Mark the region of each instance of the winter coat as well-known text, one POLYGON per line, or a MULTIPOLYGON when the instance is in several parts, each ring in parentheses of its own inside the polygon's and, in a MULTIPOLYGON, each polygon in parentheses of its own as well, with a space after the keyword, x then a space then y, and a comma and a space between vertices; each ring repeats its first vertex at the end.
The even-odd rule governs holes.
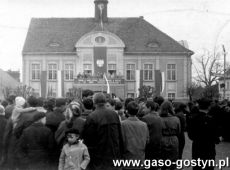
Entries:
POLYGON ((185 145, 185 135, 184 133, 186 129, 186 120, 185 116, 183 112, 180 112, 176 113, 176 116, 179 118, 181 126, 181 131, 178 137, 179 143, 179 158, 182 159, 183 150, 185 145))
POLYGON ((3 155, 3 140, 6 126, 7 122, 7 120, 4 115, 0 115, 0 161, 3 155))
POLYGON ((47 115, 46 118, 46 126, 50 128, 51 129, 53 133, 55 133, 57 129, 58 128, 60 123, 65 120, 65 117, 63 113, 64 112, 63 109, 59 108, 56 108, 53 112, 49 112, 45 115, 47 115))
POLYGON ((197 158, 206 159, 214 159, 216 154, 215 148, 215 144, 218 143, 217 127, 215 121, 212 116, 210 116, 204 111, 198 111, 198 113, 193 114, 190 119, 188 123, 190 131, 189 130, 189 135, 192 141, 193 141, 192 148, 192 156, 195 160, 197 158))
POLYGON ((125 120, 121 122, 121 127, 122 131, 123 141, 124 150, 123 157, 128 160, 130 159, 135 160, 140 160, 144 161, 145 157, 145 148, 147 143, 149 139, 149 133, 148 128, 146 123, 141 121, 136 117, 130 117, 125 120))
POLYGON ((180 125, 180 121, 176 116, 168 115, 169 116, 162 117, 163 126, 162 127, 162 132, 161 151, 161 156, 163 160, 164 160, 168 159, 172 161, 176 161, 179 157, 179 144, 178 137, 180 133, 181 129, 180 125))
POLYGON ((16 105, 12 104, 7 106, 6 105, 5 112, 5 117, 8 119, 11 117, 13 110, 15 106, 16 105))
POLYGON ((87 117, 85 125, 83 132, 83 139, 88 148, 91 159, 89 166, 89 170, 100 170, 117 169, 115 168, 114 168, 112 160, 121 158, 122 144, 122 140, 121 127, 119 119, 117 113, 102 106, 103 107, 99 107, 87 117))
POLYGON ((79 117, 74 117, 70 122, 65 120, 61 122, 56 132, 55 133, 55 139, 58 145, 59 146, 63 147, 64 142, 65 138, 65 131, 70 128, 73 128, 79 130, 80 134, 81 137, 81 135, 85 124, 85 120, 83 118, 79 117))
POLYGON ((71 145, 67 144, 64 145, 60 156, 59 163, 59 170, 79 170, 86 169, 87 166, 90 160, 90 158, 87 147, 80 141, 76 144, 71 145))
POLYGON ((45 126, 41 123, 39 122, 35 122, 24 130, 19 140, 19 145, 22 163, 29 169, 33 169, 44 168, 44 169, 49 167, 50 160, 52 156, 51 155, 53 151, 54 144, 54 140, 53 135, 50 129, 45 126))
POLYGON ((151 112, 142 118, 142 121, 146 122, 149 130, 149 134, 150 138, 146 148, 146 158, 149 159, 159 159, 160 157, 161 144, 162 136, 162 126, 163 126, 161 117, 156 113, 155 112, 151 112))

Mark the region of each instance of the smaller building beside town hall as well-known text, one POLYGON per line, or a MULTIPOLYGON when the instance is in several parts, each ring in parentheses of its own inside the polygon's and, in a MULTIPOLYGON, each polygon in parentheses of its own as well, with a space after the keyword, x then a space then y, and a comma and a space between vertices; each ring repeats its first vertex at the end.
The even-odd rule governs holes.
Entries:
POLYGON ((194 53, 146 21, 143 17, 129 18, 111 18, 107 16, 108 0, 94 0, 95 16, 90 18, 32 18, 27 35, 22 53, 23 61, 23 83, 24 83, 34 88, 38 95, 45 97, 49 96, 58 97, 63 97, 68 93, 70 88, 85 89, 90 89, 94 91, 106 91, 107 86, 105 79, 107 78, 109 83, 111 92, 122 98, 129 97, 136 97, 138 94, 138 89, 143 85, 151 86, 156 93, 166 98, 183 100, 188 98, 187 93, 187 88, 191 82, 191 55, 194 53))

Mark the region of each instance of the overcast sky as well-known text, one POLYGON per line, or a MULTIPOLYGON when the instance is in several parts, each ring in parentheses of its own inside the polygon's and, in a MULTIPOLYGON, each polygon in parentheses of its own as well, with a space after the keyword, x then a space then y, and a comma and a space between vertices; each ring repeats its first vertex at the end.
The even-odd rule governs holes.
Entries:
MULTIPOLYGON (((142 16, 149 22, 162 31, 170 36, 177 41, 182 40, 187 40, 189 45, 189 49, 195 52, 194 59, 203 53, 203 48, 212 51, 216 45, 219 50, 221 50, 221 45, 224 44, 227 50, 230 51, 230 0, 109 0, 108 9, 108 17, 135 17, 142 16)), ((30 20, 33 17, 94 17, 94 0, 0 0, 0 68, 4 70, 21 70, 22 64, 22 57, 21 53, 26 36, 30 20)), ((229 53, 226 60, 230 61, 229 53)))

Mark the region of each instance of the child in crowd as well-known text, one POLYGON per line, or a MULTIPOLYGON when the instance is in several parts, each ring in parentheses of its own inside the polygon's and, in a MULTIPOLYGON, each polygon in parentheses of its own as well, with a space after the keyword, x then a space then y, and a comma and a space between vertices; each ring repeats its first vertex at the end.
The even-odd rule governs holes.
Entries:
POLYGON ((80 135, 78 130, 76 129, 70 129, 65 132, 67 139, 67 144, 64 145, 60 156, 59 163, 59 170, 67 170, 71 169, 76 170, 85 170, 88 164, 89 164, 90 158, 88 151, 88 148, 82 142, 79 138, 80 135))
POLYGON ((22 97, 16 97, 15 100, 15 107, 12 113, 12 114, 11 118, 13 123, 13 128, 15 128, 19 119, 20 115, 23 113, 34 111, 37 109, 32 107, 26 108, 24 108, 25 104, 26 104, 26 100, 22 97))

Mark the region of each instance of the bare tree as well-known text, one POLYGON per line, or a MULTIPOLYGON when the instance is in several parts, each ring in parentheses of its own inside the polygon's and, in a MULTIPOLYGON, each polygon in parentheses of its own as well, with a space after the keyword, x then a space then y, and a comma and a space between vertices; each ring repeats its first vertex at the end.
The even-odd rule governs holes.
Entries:
POLYGON ((197 65, 194 65, 195 69, 197 73, 196 81, 197 81, 205 85, 206 87, 210 87, 216 83, 219 77, 223 72, 223 65, 220 61, 221 53, 216 53, 215 50, 212 54, 208 51, 205 51, 204 54, 195 59, 197 60, 197 65))

